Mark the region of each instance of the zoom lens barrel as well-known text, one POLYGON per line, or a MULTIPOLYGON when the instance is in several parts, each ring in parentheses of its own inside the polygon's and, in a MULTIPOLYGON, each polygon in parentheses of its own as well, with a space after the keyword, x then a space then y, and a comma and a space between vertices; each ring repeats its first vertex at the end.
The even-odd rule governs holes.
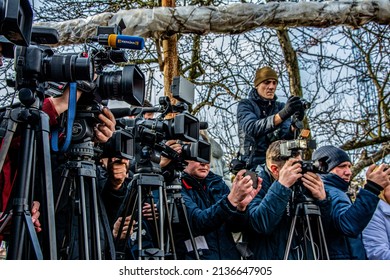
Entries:
POLYGON ((100 75, 97 80, 98 88, 98 92, 102 99, 110 99, 124 101, 131 105, 138 106, 142 106, 144 101, 145 94, 145 82, 144 75, 136 65, 125 65, 122 70, 107 72, 100 75))
POLYGON ((55 54, 52 56, 48 56, 43 59, 43 74, 46 80, 50 81, 59 82, 61 81, 66 82, 74 82, 77 80, 81 80, 92 81, 94 74, 94 68, 93 61, 88 57, 81 57, 76 54, 55 54))

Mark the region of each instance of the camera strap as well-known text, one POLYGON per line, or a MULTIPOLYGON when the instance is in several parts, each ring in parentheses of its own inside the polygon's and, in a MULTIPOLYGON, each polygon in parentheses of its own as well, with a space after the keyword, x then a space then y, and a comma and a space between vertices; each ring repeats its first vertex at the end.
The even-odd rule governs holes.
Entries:
POLYGON ((77 84, 75 83, 70 83, 70 89, 69 96, 68 109, 65 134, 65 141, 60 150, 58 146, 59 136, 59 132, 60 128, 54 129, 52 133, 52 139, 51 137, 52 147, 53 151, 58 152, 65 152, 68 148, 70 144, 72 136, 72 130, 76 112, 77 92, 77 84))

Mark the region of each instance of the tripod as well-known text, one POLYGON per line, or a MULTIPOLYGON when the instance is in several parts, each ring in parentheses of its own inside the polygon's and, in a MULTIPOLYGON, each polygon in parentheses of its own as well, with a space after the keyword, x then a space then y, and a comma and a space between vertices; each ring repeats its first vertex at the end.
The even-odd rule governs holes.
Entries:
MULTIPOLYGON (((120 234, 124 225, 125 217, 131 216, 130 224, 132 226, 135 215, 138 219, 137 242, 138 252, 138 259, 163 259, 168 258, 177 259, 174 241, 174 236, 172 227, 172 223, 179 223, 179 208, 181 207, 183 215, 186 225, 191 237, 191 242, 198 260, 199 258, 195 242, 190 229, 185 205, 181 195, 181 184, 178 178, 168 185, 165 185, 164 178, 161 174, 160 166, 149 159, 140 164, 137 162, 138 166, 132 181, 132 186, 125 204, 118 236, 116 240, 116 251, 120 256, 117 258, 121 258, 125 255, 126 245, 123 249, 118 247, 120 234), (150 223, 155 236, 154 241, 155 248, 144 248, 142 233, 143 222, 142 209, 144 202, 149 202, 152 207, 152 220, 150 223), (159 219, 154 210, 155 198, 156 190, 159 202, 159 219)), ((127 240, 129 234, 130 226, 124 239, 127 240)))
MULTIPOLYGON (((294 235, 301 236, 303 245, 302 255, 303 259, 311 259, 316 260, 325 259, 329 259, 329 255, 322 223, 320 210, 318 206, 313 203, 313 199, 306 196, 299 189, 298 192, 299 196, 295 198, 296 189, 293 192, 293 204, 295 205, 295 209, 288 237, 287 244, 285 251, 284 259, 287 260, 291 251, 291 246, 294 235), (313 233, 312 224, 314 224, 317 235, 316 237, 313 233), (301 225, 301 229, 300 233, 296 226, 297 222, 301 225)), ((294 186, 295 189, 304 187, 301 186, 294 186)))
MULTIPOLYGON (((198 261, 200 259, 194 236, 193 236, 188 219, 186 206, 184 202, 183 198, 181 194, 181 188, 182 188, 180 180, 178 176, 175 176, 174 180, 166 186, 165 191, 166 189, 166 202, 167 212, 169 213, 168 217, 170 217, 168 225, 175 224, 173 223, 179 224, 180 220, 180 216, 179 209, 181 209, 182 217, 184 220, 188 234, 189 234, 190 240, 195 257, 198 261)), ((165 242, 167 247, 166 250, 169 251, 169 242, 165 242)), ((174 250, 173 253, 174 259, 176 259, 176 253, 174 250)), ((172 244, 173 242, 173 236, 172 238, 172 244)), ((173 246, 173 250, 175 249, 173 246)))
POLYGON ((57 259, 56 242, 56 232, 54 216, 54 206, 49 135, 49 116, 42 111, 43 93, 39 88, 35 93, 28 88, 24 88, 19 91, 19 98, 23 106, 6 111, 5 119, 7 122, 7 130, 3 139, 0 157, 0 169, 2 170, 6 156, 8 152, 15 132, 19 124, 21 125, 20 147, 16 181, 12 189, 10 200, 7 206, 7 210, 8 216, 0 227, 0 232, 3 231, 12 218, 12 222, 9 247, 7 257, 7 259, 15 260, 35 258, 39 260, 44 259, 57 259), (43 241, 39 241, 33 225, 30 210, 32 200, 35 199, 34 194, 36 191, 37 197, 41 202, 42 207, 40 210, 43 214, 42 225, 44 229, 43 234, 43 241), (40 186, 37 190, 33 189, 36 185, 40 186), (38 185, 34 180, 39 178, 38 185), (12 200, 12 207, 9 206, 12 200), (37 97, 37 92, 41 97, 37 97), (38 172, 39 177, 35 177, 38 172), (32 247, 33 253, 29 248, 32 247))
POLYGON ((87 137, 84 142, 71 144, 67 155, 69 159, 66 163, 62 173, 60 185, 60 191, 56 206, 57 211, 65 187, 69 186, 70 206, 70 218, 68 222, 68 231, 65 235, 63 244, 69 243, 68 247, 63 247, 64 258, 75 258, 87 260, 102 260, 102 255, 100 218, 107 238, 108 246, 111 246, 111 258, 114 258, 113 247, 113 241, 106 217, 103 212, 103 206, 97 191, 97 174, 96 165, 93 159, 94 153, 94 143, 87 137), (74 246, 78 241, 78 251, 79 255, 75 257, 73 250, 77 250, 74 246), (77 232, 75 232, 74 228, 77 228, 77 232))

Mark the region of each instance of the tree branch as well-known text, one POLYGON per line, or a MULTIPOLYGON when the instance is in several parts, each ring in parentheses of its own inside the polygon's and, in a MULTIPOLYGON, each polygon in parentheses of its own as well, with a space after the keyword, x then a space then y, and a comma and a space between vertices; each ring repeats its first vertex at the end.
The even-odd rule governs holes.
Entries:
POLYGON ((77 19, 61 22, 39 22, 34 24, 42 26, 52 27, 59 31, 61 45, 84 43, 85 39, 96 35, 96 27, 118 24, 122 18, 126 26, 122 33, 126 35, 134 35, 146 38, 155 37, 168 37, 174 34, 181 33, 208 34, 206 33, 238 34, 262 27, 274 28, 297 27, 315 27, 324 28, 332 26, 342 25, 357 28, 369 22, 374 22, 385 25, 390 23, 390 2, 386 0, 368 0, 366 1, 335 1, 313 2, 273 2, 265 4, 237 3, 225 6, 186 6, 173 8, 169 7, 158 7, 151 9, 142 9, 122 10, 116 13, 105 13, 82 19, 77 19))

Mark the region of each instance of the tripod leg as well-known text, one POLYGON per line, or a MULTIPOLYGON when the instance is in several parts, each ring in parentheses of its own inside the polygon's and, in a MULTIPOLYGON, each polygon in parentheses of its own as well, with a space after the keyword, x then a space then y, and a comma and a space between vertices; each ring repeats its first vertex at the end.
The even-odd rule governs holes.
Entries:
MULTIPOLYGON (((32 222, 31 215, 29 211, 28 198, 31 197, 31 187, 33 183, 31 177, 31 168, 33 151, 35 147, 31 147, 31 143, 35 143, 35 131, 32 129, 30 124, 25 124, 22 131, 21 142, 21 150, 18 169, 19 174, 14 186, 16 192, 13 201, 13 210, 12 233, 7 258, 14 260, 18 260, 22 259, 22 250, 24 246, 25 239, 24 237, 26 230, 26 226, 25 222, 32 222)), ((39 250, 34 252, 38 259, 43 257, 40 248, 36 248, 37 246, 33 245, 35 249, 39 250)), ((35 242, 37 237, 34 229, 32 233, 29 230, 30 236, 30 241, 35 242)))
POLYGON ((165 199, 161 202, 164 204, 165 208, 165 213, 164 220, 166 224, 167 235, 167 239, 165 243, 165 254, 169 254, 170 251, 175 261, 177 258, 176 253, 173 236, 172 225, 172 220, 174 216, 174 210, 175 212, 173 197, 170 198, 172 199, 168 199, 168 197, 165 187, 163 191, 163 197, 165 199))
POLYGON ((14 133, 15 132, 17 127, 17 123, 9 118, 7 122, 7 131, 3 139, 1 147, 0 158, 0 171, 1 173, 4 163, 5 159, 9 149, 14 133))
POLYGON ((52 171, 49 135, 50 130, 49 123, 49 118, 46 113, 40 111, 40 123, 37 129, 37 142, 39 166, 40 170, 40 192, 42 193, 43 203, 43 212, 47 215, 44 215, 43 225, 45 226, 45 230, 43 232, 44 238, 47 242, 43 244, 43 251, 46 259, 56 260, 58 258, 57 254, 56 233, 54 197, 54 193, 52 175, 52 171))
MULTIPOLYGON (((310 222, 310 218, 308 214, 305 215, 305 220, 307 227, 309 235, 309 240, 311 247, 312 252, 314 260, 318 260, 318 257, 316 252, 315 243, 313 237, 312 229, 311 226, 310 222)), ((303 234, 305 234, 305 231, 303 231, 303 234)))
POLYGON ((99 218, 98 213, 99 213, 97 201, 98 201, 97 192, 96 176, 92 181, 92 189, 90 189, 90 192, 92 192, 92 203, 93 201, 91 208, 91 225, 92 231, 91 229, 92 240, 95 244, 92 243, 93 249, 91 253, 95 255, 95 259, 100 260, 102 259, 101 254, 101 243, 99 223, 99 218))
POLYGON ((198 260, 200 259, 197 247, 194 236, 193 236, 191 228, 189 222, 187 213, 187 209, 184 200, 181 195, 180 196, 176 201, 177 204, 180 204, 183 210, 183 214, 187 227, 190 237, 196 259, 198 260))
POLYGON ((86 207, 86 196, 85 191, 84 178, 83 177, 79 177, 80 205, 80 211, 81 209, 80 218, 80 222, 79 227, 80 233, 79 237, 80 247, 80 258, 87 260, 89 260, 89 249, 88 228, 87 214, 86 207))
POLYGON ((319 231, 321 246, 324 250, 326 259, 329 260, 329 254, 327 246, 327 244, 325 236, 322 222, 321 217, 318 217, 318 222, 319 231))
POLYGON ((81 245, 80 249, 82 249, 84 257, 87 260, 91 259, 98 260, 102 260, 101 252, 99 220, 98 213, 96 185, 96 181, 94 179, 97 177, 91 179, 91 185, 89 189, 86 188, 85 183, 85 178, 81 173, 84 171, 79 170, 80 204, 81 210, 81 228, 80 239, 81 245), (90 226, 89 226, 87 217, 87 213, 89 213, 90 220, 90 226), (87 197, 89 202, 89 212, 87 210, 87 197), (91 244, 89 241, 89 232, 91 236, 91 244))
MULTIPOLYGON (((284 260, 288 260, 288 257, 290 252, 292 240, 294 233, 297 217, 297 213, 296 213, 292 220, 292 222, 290 228, 289 234, 288 236, 287 243, 284 256, 284 260)), ((298 210, 297 211, 298 213, 298 210)))

